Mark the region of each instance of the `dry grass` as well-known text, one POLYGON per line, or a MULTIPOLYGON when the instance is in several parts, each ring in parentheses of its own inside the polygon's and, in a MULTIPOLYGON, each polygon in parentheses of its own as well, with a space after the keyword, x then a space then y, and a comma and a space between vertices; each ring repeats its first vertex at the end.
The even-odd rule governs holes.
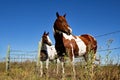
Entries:
MULTIPOLYGON (((35 62, 31 62, 17 63, 12 63, 10 67, 9 73, 8 74, 5 70, 5 64, 6 63, 2 62, 0 64, 0 80, 60 80, 62 79, 62 75, 60 70, 59 73, 59 75, 56 75, 56 65, 52 63, 50 65, 49 69, 48 74, 46 74, 46 70, 44 69, 45 74, 44 75, 42 78, 38 75, 40 75, 38 70, 37 72, 37 69, 35 65, 35 62)), ((96 66, 93 73, 92 78, 91 79, 91 75, 92 73, 90 72, 89 71, 90 68, 85 68, 84 65, 80 65, 80 63, 77 63, 76 66, 76 72, 77 70, 76 79, 79 80, 120 80, 120 65, 114 65, 110 64, 112 65, 102 66, 96 66)), ((66 63, 65 68, 65 75, 64 80, 73 80, 73 77, 71 65, 68 63, 66 63)), ((61 70, 61 69, 62 68, 58 69, 61 70)))

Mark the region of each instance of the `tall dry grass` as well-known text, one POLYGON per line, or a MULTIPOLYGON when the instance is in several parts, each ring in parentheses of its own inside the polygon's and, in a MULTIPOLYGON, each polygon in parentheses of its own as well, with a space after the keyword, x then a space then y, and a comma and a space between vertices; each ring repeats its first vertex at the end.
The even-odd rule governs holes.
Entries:
MULTIPOLYGON (((52 63, 51 63, 48 71, 48 75, 46 72, 46 70, 44 67, 44 72, 45 72, 43 76, 44 77, 40 77, 40 72, 35 69, 37 69, 35 65, 35 62, 31 62, 17 63, 12 63, 10 67, 10 69, 8 73, 5 70, 5 64, 6 63, 2 62, 0 64, 0 80, 61 80, 62 78, 62 73, 63 72, 59 71, 59 75, 56 74, 56 64, 52 63)), ((83 67, 85 66, 80 64, 81 63, 76 63, 75 67, 76 69, 77 74, 76 75, 76 79, 79 80, 120 80, 120 65, 115 65, 111 64, 103 66, 99 66, 99 65, 95 67, 93 73, 90 71, 90 65, 87 65, 87 68, 83 67)), ((65 68, 65 75, 64 79, 67 80, 73 80, 72 69, 70 64, 68 63, 66 63, 65 68)), ((59 70, 61 70, 60 68, 59 70)))

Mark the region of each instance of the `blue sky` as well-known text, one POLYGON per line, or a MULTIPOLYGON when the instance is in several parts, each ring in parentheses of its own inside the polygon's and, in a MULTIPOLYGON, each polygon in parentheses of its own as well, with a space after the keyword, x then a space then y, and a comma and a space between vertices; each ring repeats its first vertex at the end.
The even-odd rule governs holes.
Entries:
MULTIPOLYGON (((53 29, 53 25, 56 18, 56 12, 58 11, 60 15, 62 15, 66 13, 66 18, 73 31, 74 36, 75 35, 80 35, 86 33, 90 34, 94 36, 116 31, 120 30, 120 1, 118 0, 0 0, 0 56, 3 57, 6 55, 7 46, 9 43, 12 49, 27 50, 37 50, 38 48, 38 42, 41 38, 42 35, 44 31, 46 31, 50 32, 50 37, 54 45, 53 29)), ((119 47, 120 43, 120 32, 115 34, 101 37, 97 37, 98 45, 100 47, 102 47, 102 49, 105 49, 106 41, 109 39, 113 39, 113 43, 111 44, 111 48, 114 47, 119 47)), ((115 53, 119 54, 119 50, 115 50, 115 53)), ((104 55, 103 51, 102 53, 98 54, 104 55)))

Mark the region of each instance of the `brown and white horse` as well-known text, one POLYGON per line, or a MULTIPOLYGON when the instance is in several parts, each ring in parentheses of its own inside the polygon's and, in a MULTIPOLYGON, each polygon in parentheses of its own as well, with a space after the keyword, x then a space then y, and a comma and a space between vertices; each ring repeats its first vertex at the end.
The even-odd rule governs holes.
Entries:
MULTIPOLYGON (((63 67, 62 71, 64 74, 64 56, 68 56, 69 57, 71 62, 73 66, 73 71, 75 75, 76 71, 75 73, 74 60, 74 58, 77 57, 83 56, 86 62, 88 60, 88 56, 89 52, 87 51, 92 50, 96 55, 97 46, 97 42, 95 38, 88 34, 84 34, 80 36, 75 36, 72 34, 72 30, 68 24, 65 17, 66 17, 66 14, 62 16, 59 15, 57 11, 56 15, 57 19, 55 20, 53 28, 54 32, 55 43, 55 47, 57 52, 58 57, 60 60, 62 64, 62 69, 63 67)), ((96 59, 96 56, 94 54, 94 60, 96 59)))
POLYGON ((48 71, 49 61, 55 60, 57 54, 55 48, 53 44, 52 46, 52 43, 49 37, 49 31, 48 33, 44 32, 42 36, 42 43, 41 41, 42 44, 40 54, 40 61, 41 69, 40 67, 41 77, 43 76, 43 61, 46 61, 46 68, 48 71))

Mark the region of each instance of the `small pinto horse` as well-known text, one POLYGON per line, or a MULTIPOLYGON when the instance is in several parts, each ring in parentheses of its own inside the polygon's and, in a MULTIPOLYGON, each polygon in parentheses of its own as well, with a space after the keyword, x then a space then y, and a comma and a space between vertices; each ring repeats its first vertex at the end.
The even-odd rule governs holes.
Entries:
POLYGON ((54 33, 55 43, 55 47, 57 52, 58 58, 61 61, 62 65, 62 71, 64 74, 64 56, 68 56, 69 57, 71 62, 73 66, 73 69, 74 75, 76 74, 74 64, 75 64, 74 62, 74 58, 78 57, 83 56, 86 62, 89 60, 88 57, 89 51, 92 50, 94 54, 94 60, 98 60, 96 58, 96 54, 95 56, 97 48, 97 40, 96 42, 95 38, 88 34, 84 34, 80 36, 76 36, 72 35, 72 30, 68 24, 65 17, 66 17, 66 14, 65 14, 62 16, 59 15, 57 11, 56 16, 57 18, 54 23, 53 27, 54 33))
POLYGON ((42 43, 40 54, 40 61, 41 69, 40 67, 41 71, 40 69, 41 75, 42 78, 43 74, 43 61, 46 61, 46 68, 48 71, 49 61, 50 61, 54 60, 57 54, 54 46, 52 46, 52 43, 49 37, 49 31, 48 33, 44 32, 42 36, 42 40, 41 45, 42 43))

